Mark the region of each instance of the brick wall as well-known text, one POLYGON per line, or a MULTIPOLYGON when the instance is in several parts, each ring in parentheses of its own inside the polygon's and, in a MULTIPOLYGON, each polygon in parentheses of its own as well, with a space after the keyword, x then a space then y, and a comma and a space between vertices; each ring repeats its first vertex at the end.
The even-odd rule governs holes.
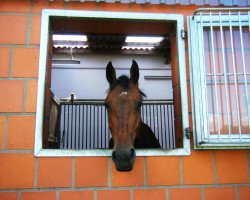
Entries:
MULTIPOLYGON (((39 50, 41 12, 43 8, 112 11, 171 13, 178 13, 188 16, 198 7, 194 6, 151 5, 125 4, 114 3, 110 4, 89 2, 83 3, 56 1, 50 2, 46 0, 35 1, 25 0, 14 1, 0 0, 0 7, 0 200, 11 200, 44 199, 48 200, 85 199, 99 200, 110 199, 124 199, 137 200, 141 199, 194 200, 245 200, 250 199, 250 150, 212 151, 192 151, 192 155, 187 157, 137 157, 133 171, 126 173, 117 172, 110 158, 106 157, 78 157, 56 158, 37 158, 33 157, 36 102, 39 50)), ((174 79, 175 100, 178 105, 178 79, 174 79)), ((172 50, 173 66, 176 54, 172 50)), ((191 119, 191 105, 189 104, 190 121, 191 119)), ((189 74, 187 77, 189 90, 189 74)), ((187 72, 189 70, 187 60, 187 72)))

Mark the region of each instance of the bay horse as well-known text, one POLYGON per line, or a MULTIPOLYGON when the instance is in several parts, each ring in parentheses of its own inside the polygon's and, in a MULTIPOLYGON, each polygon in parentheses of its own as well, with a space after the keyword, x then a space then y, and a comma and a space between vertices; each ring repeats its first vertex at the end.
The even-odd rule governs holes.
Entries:
POLYGON ((135 149, 140 148, 161 148, 159 142, 155 136, 153 132, 149 126, 142 122, 140 109, 142 104, 143 97, 146 95, 138 88, 139 70, 138 64, 133 59, 132 64, 130 71, 130 77, 123 75, 117 78, 116 77, 116 72, 110 60, 106 68, 106 78, 109 83, 109 88, 107 96, 105 100, 105 105, 108 115, 108 121, 109 127, 112 137, 109 143, 109 148, 113 148, 112 158, 118 171, 128 171, 132 170, 136 155, 135 149))

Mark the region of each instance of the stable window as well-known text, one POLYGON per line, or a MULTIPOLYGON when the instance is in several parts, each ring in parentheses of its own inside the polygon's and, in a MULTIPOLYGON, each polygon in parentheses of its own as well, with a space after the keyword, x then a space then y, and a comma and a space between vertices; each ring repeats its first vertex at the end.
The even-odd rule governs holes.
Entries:
POLYGON ((136 60, 140 69, 139 87, 148 95, 143 102, 141 113, 143 121, 151 127, 161 144, 162 149, 157 149, 136 150, 138 156, 157 155, 190 155, 190 141, 186 136, 185 131, 188 126, 187 96, 184 40, 182 35, 184 23, 182 15, 150 14, 107 12, 50 10, 43 10, 42 20, 38 90, 37 115, 35 149, 35 156, 111 156, 111 151, 107 149, 110 136, 108 128, 106 111, 104 107, 104 100, 108 86, 105 76, 105 69, 108 62, 112 61, 119 75, 128 73, 132 59, 136 60), (180 103, 174 106, 173 96, 172 73, 173 67, 177 68, 175 76, 179 81, 176 87, 176 93, 180 103), (176 47, 174 59, 170 51, 172 45, 176 47), (178 115, 174 114, 178 108, 178 115))
POLYGON ((191 55, 190 59, 193 112, 193 120, 194 124, 193 128, 195 139, 195 148, 249 148, 250 146, 250 51, 250 12, 249 8, 235 9, 200 9, 191 17, 189 17, 189 51, 191 55))

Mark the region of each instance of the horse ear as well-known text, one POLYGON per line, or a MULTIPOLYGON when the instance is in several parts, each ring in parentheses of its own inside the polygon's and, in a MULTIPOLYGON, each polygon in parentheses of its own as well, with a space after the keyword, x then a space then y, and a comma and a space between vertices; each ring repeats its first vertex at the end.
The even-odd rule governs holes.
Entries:
POLYGON ((116 80, 116 73, 111 61, 110 61, 107 66, 106 69, 106 77, 107 81, 111 84, 110 85, 116 80))
POLYGON ((139 75, 139 68, 137 63, 134 59, 132 62, 132 65, 130 71, 130 79, 133 80, 133 81, 136 85, 138 83, 139 75))

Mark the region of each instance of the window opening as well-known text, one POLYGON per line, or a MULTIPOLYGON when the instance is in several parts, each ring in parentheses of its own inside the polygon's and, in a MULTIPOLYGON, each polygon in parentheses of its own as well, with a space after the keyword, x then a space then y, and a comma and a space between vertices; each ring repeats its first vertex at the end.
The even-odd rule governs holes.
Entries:
POLYGON ((250 143, 250 96, 249 92, 250 86, 250 70, 249 66, 250 38, 249 32, 250 28, 250 20, 249 8, 245 9, 202 9, 196 12, 194 16, 189 18, 190 34, 189 41, 190 45, 192 72, 192 82, 193 92, 196 135, 196 148, 235 147, 247 147, 250 143))
POLYGON ((179 33, 183 28, 183 17, 179 15, 163 15, 155 14, 151 15, 126 13, 106 12, 76 11, 44 10, 42 20, 41 41, 41 45, 39 71, 38 105, 45 105, 38 106, 37 117, 35 155, 63 155, 82 155, 111 156, 109 151, 98 151, 98 149, 107 149, 110 136, 108 128, 106 111, 104 107, 104 100, 108 86, 105 75, 106 64, 111 60, 117 71, 117 76, 128 73, 132 59, 136 60, 140 69, 140 81, 139 85, 147 95, 147 99, 143 103, 141 111, 143 120, 152 128, 160 142, 163 149, 172 149, 172 151, 151 150, 143 151, 137 151, 137 155, 186 155, 190 154, 189 140, 183 136, 181 145, 176 146, 175 120, 175 113, 173 100, 170 44, 170 37, 173 32, 174 38, 173 43, 178 44, 177 55, 183 58, 176 57, 180 66, 178 75, 180 79, 181 111, 179 118, 181 129, 180 133, 185 135, 185 130, 188 126, 187 107, 187 102, 182 99, 186 95, 186 83, 184 51, 184 42, 179 33), (169 82, 161 85, 160 90, 155 89, 159 82, 169 82), (69 151, 76 149, 86 149, 83 151, 69 151), (58 149, 53 152, 53 148, 58 149))
MULTIPOLYGON (((141 115, 144 122, 150 126, 160 143, 163 149, 175 148, 174 108, 172 90, 172 80, 171 65, 164 63, 170 51, 169 36, 141 35, 134 36, 102 34, 91 34, 85 33, 85 35, 63 35, 53 34, 52 74, 51 90, 59 99, 59 129, 60 149, 104 149, 109 147, 109 142, 111 135, 108 127, 107 114, 104 105, 104 100, 108 86, 105 75, 106 64, 100 56, 105 57, 113 56, 117 60, 124 60, 128 66, 136 53, 140 63, 140 70, 141 80, 139 85, 143 90, 151 99, 144 100, 141 109, 141 115), (93 67, 87 68, 89 56, 100 59, 101 65, 92 60, 93 67), (104 90, 100 93, 94 91, 96 87, 100 87, 98 83, 96 84, 95 76, 98 76, 99 82, 103 81, 104 86, 97 91, 104 90), (155 62, 156 67, 152 67, 147 63, 152 61, 152 59, 161 59, 161 62, 155 62), (145 57, 145 55, 152 57, 143 62, 141 57, 145 57), (162 95, 160 90, 156 91, 157 88, 164 89, 166 94, 162 95), (64 98, 67 96, 66 89, 73 98, 64 98), (72 81, 65 81, 70 75, 72 81), (69 59, 64 58, 69 54, 69 59), (113 52, 118 50, 118 54, 113 52), (78 81, 78 84, 73 83, 78 81)), ((128 73, 127 68, 118 69, 119 74, 128 73)))

